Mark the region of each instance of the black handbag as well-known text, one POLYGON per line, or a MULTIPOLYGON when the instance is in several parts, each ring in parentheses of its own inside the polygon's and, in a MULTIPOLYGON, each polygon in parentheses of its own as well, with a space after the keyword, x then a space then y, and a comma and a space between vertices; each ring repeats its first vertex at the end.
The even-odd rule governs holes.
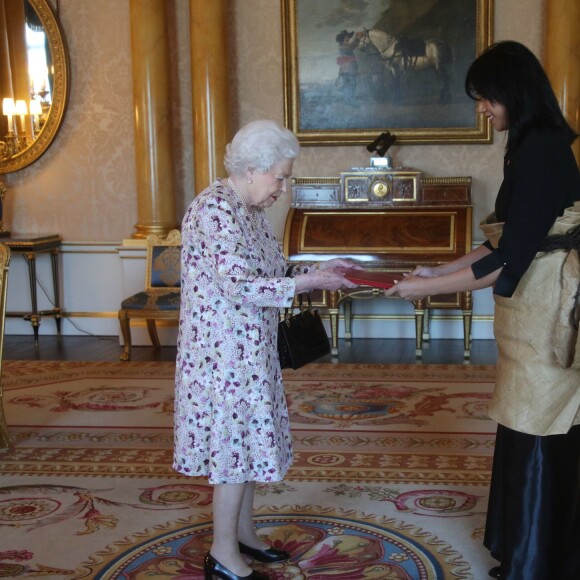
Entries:
POLYGON ((299 296, 299 313, 292 315, 291 309, 285 308, 284 319, 279 322, 277 344, 281 368, 288 368, 297 369, 330 353, 330 343, 318 310, 312 308, 310 297, 307 293, 307 307, 304 309, 302 295, 299 296))

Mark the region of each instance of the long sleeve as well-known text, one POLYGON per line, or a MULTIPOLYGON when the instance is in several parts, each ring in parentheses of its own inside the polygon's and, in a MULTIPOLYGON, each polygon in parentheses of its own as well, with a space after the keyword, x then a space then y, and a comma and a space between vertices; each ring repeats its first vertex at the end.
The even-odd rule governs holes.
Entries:
POLYGON ((488 255, 472 265, 473 274, 478 279, 498 269, 502 269, 493 292, 502 296, 510 297, 540 248, 556 218, 568 207, 580 198, 580 175, 569 144, 559 135, 552 133, 542 133, 535 131, 524 141, 511 160, 506 161, 504 179, 496 203, 496 213, 498 221, 505 221, 503 232, 497 248, 488 255))
POLYGON ((251 304, 258 307, 289 307, 292 303, 295 291, 295 281, 284 276, 285 261, 274 237, 269 229, 263 229, 263 223, 257 229, 260 235, 252 235, 252 231, 245 229, 239 215, 226 198, 219 196, 208 196, 197 204, 190 231, 184 229, 183 242, 192 244, 189 250, 193 260, 191 268, 198 268, 203 264, 208 271, 200 275, 205 276, 207 284, 229 301, 241 304, 251 304), (274 272, 264 272, 265 254, 277 257, 280 264, 274 272))

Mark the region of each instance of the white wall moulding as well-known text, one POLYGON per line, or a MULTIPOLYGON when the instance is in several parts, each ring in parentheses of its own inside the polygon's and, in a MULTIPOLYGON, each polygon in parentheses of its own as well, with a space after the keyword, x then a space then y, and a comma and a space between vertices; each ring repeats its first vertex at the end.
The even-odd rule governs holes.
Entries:
MULTIPOLYGON (((64 310, 62 334, 68 336, 80 336, 87 334, 116 337, 121 342, 117 311, 124 298, 142 289, 145 277, 145 251, 143 243, 132 240, 128 244, 115 242, 96 243, 84 242, 63 242, 60 258, 61 305, 64 310)), ((353 307, 352 331, 354 338, 414 338, 414 320, 412 305, 402 300, 384 299, 385 300, 362 301, 353 307)), ((9 311, 24 311, 30 308, 30 302, 27 265, 23 257, 15 256, 10 268, 7 305, 9 311)), ((476 339, 493 339, 493 303, 491 290, 474 292, 472 337, 476 339)), ((433 311, 431 326, 431 338, 462 338, 463 332, 460 311, 433 311)), ((51 308, 52 282, 49 256, 38 256, 37 261, 38 299, 39 308, 51 308)), ((8 318, 6 322, 6 334, 33 335, 30 322, 18 318, 8 318)), ((176 344, 177 326, 168 324, 160 324, 159 335, 162 344, 172 345, 176 344)), ((132 334, 134 345, 150 345, 146 325, 135 324, 132 334)), ((47 318, 41 320, 39 335, 57 335, 55 321, 47 318)), ((344 323, 339 325, 339 338, 344 338, 344 323)))

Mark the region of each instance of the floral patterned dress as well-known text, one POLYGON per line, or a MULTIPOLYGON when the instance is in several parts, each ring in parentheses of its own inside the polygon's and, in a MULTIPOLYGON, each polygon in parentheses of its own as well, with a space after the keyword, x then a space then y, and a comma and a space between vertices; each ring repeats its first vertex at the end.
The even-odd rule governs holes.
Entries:
MULTIPOLYGON (((295 291, 295 280, 285 276, 287 264, 263 210, 252 207, 249 213, 231 189, 217 180, 194 200, 185 215, 182 228, 182 288, 176 371, 174 469, 187 476, 207 476, 210 484, 280 481, 292 463, 291 437, 288 413, 277 352, 277 330, 280 308, 291 306, 295 291)), ((295 273, 308 272, 309 266, 295 269, 295 273)))

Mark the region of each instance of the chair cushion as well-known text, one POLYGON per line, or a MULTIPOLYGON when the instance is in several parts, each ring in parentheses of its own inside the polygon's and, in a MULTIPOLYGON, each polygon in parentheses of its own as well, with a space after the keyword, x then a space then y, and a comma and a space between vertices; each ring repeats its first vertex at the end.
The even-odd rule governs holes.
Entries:
POLYGON ((124 300, 121 305, 121 309, 132 310, 179 310, 180 306, 180 292, 170 291, 164 292, 158 290, 148 292, 146 291, 140 292, 124 300))

